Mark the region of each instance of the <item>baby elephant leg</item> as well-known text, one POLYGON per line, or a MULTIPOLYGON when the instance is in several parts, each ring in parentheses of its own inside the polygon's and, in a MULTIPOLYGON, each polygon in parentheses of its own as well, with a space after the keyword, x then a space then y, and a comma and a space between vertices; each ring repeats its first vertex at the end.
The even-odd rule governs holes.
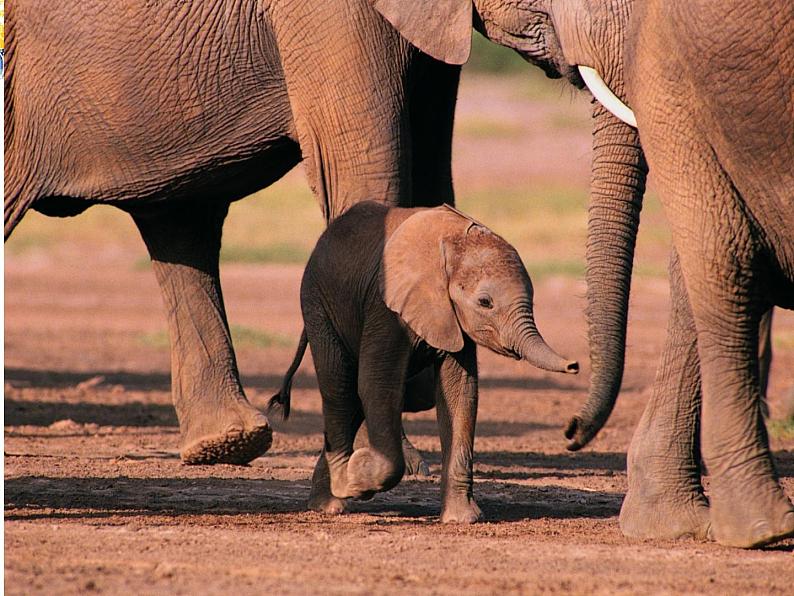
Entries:
POLYGON ((347 483, 346 476, 347 463, 353 451, 353 440, 363 418, 356 390, 356 367, 319 309, 306 308, 304 313, 307 332, 317 375, 323 405, 324 427, 324 445, 313 475, 308 507, 312 510, 328 513, 342 513, 345 509, 345 504, 340 494, 347 483))
POLYGON ((407 437, 404 429, 401 429, 401 439, 403 456, 405 463, 405 475, 413 475, 426 477, 430 476, 429 466, 419 451, 410 441, 407 437))
POLYGON ((480 519, 481 512, 473 497, 473 447, 478 398, 476 348, 468 339, 467 344, 461 352, 446 355, 441 365, 440 376, 440 390, 437 397, 437 413, 442 449, 442 479, 441 484, 442 498, 441 519, 442 523, 473 523, 480 519))
MULTIPOLYGON (((401 434, 402 452, 405 463, 405 475, 409 476, 413 475, 426 477, 430 476, 429 466, 421 453, 410 441, 407 437, 404 428, 401 428, 401 434)), ((364 424, 359 430, 355 443, 356 447, 365 447, 369 446, 368 433, 364 424)))
MULTIPOLYGON (((437 374, 434 366, 428 366, 407 379, 405 385, 404 412, 417 412, 429 410, 435 407, 435 399, 437 380, 437 374)), ((411 443, 403 428, 402 433, 402 450, 406 466, 405 475, 430 476, 429 466, 418 449, 411 443)))
POLYGON ((397 320, 389 313, 382 320, 365 328, 362 338, 359 358, 358 391, 367 424, 369 446, 356 449, 347 462, 344 488, 336 482, 334 466, 331 461, 332 493, 341 498, 353 497, 363 499, 369 498, 377 492, 387 491, 396 485, 404 474, 405 464, 402 451, 402 419, 404 380, 409 348, 407 339, 397 320))
MULTIPOLYGON (((331 476, 327 451, 325 445, 318 459, 313 473, 308 506, 310 510, 331 514, 340 514, 345 512, 347 508, 345 500, 334 496, 331 490, 331 476)), ((351 436, 355 436, 363 419, 360 408, 351 424, 351 436)), ((344 459, 345 467, 350 457, 344 459)))

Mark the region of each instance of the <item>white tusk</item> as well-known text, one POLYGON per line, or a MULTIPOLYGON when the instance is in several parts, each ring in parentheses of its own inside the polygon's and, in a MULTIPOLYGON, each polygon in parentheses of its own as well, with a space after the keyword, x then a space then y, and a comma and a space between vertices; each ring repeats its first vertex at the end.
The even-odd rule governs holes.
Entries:
POLYGON ((635 128, 637 127, 636 119, 633 111, 612 92, 595 69, 586 66, 578 65, 578 69, 584 82, 597 100, 611 113, 619 119, 629 125, 635 128))

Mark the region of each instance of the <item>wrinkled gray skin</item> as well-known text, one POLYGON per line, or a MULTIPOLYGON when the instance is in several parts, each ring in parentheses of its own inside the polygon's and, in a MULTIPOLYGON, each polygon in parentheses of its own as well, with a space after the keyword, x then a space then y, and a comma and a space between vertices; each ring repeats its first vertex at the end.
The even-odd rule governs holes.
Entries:
MULTIPOLYGON (((494 41, 513 48, 552 77, 564 76, 581 87, 575 71, 566 63, 552 29, 549 0, 416 0, 336 0, 314 3, 291 0, 245 0, 82 3, 80 12, 61 4, 14 0, 6 6, 5 137, 5 232, 6 238, 30 207, 51 216, 72 216, 95 204, 112 204, 131 213, 149 250, 165 304, 172 346, 172 393, 180 425, 182 458, 187 463, 245 463, 267 450, 272 436, 266 417, 251 406, 242 391, 217 272, 221 230, 230 202, 266 186, 304 159, 312 188, 328 220, 360 201, 374 197, 388 205, 415 206, 454 203, 450 166, 452 123, 460 65, 468 56, 472 24, 494 41)), ((630 264, 645 174, 636 134, 596 106, 594 114, 594 173, 588 251, 588 288, 593 395, 616 395, 622 373, 630 264), (632 240, 626 246, 614 243, 618 235, 632 240)))
POLYGON ((578 364, 558 356, 545 343, 534 325, 532 284, 516 251, 499 236, 448 206, 426 209, 389 208, 376 202, 361 202, 333 221, 319 240, 307 264, 301 287, 301 305, 306 331, 280 393, 270 403, 280 403, 288 416, 291 381, 305 350, 308 337, 323 403, 325 445, 314 472, 309 507, 328 513, 342 513, 347 498, 367 499, 398 484, 405 470, 400 417, 407 402, 427 399, 406 389, 406 379, 432 366, 439 381, 435 396, 442 449, 442 522, 474 523, 481 515, 472 493, 472 457, 478 395, 476 344, 551 371, 578 373, 578 364), (367 421, 368 446, 354 450, 354 438, 363 420, 367 421))
MULTIPOLYGON (((794 115, 791 108, 794 85, 794 6, 789 2, 710 2, 703 0, 681 3, 652 0, 634 3, 573 0, 555 4, 554 20, 567 63, 592 66, 634 110, 645 154, 658 182, 659 195, 672 226, 675 253, 671 261, 672 310, 668 337, 652 396, 633 439, 628 456, 629 489, 621 513, 621 528, 630 536, 659 538, 684 536, 711 537, 726 545, 745 547, 764 545, 794 533, 794 509, 777 481, 761 411, 761 382, 759 378, 759 324, 773 305, 794 309, 794 115), (711 479, 708 501, 701 485, 701 460, 711 479), (618 40, 600 46, 594 40, 618 40)), ((574 426, 596 429, 614 401, 593 399, 574 426)))
MULTIPOLYGON (((541 0, 494 2, 460 0, 376 1, 378 12, 362 0, 311 3, 286 0, 197 2, 85 2, 77 12, 64 5, 17 0, 6 6, 5 139, 5 236, 31 207, 52 215, 72 215, 95 203, 112 203, 133 214, 150 251, 166 305, 172 342, 173 394, 181 429, 183 459, 195 463, 245 462, 266 450, 271 439, 267 420, 247 402, 240 386, 218 279, 220 232, 229 202, 271 183, 304 158, 321 206, 330 219, 362 199, 375 197, 391 205, 429 205, 453 201, 449 157, 458 68, 468 52, 471 23, 496 42, 513 48, 549 74, 583 86, 572 65, 594 66, 619 97, 627 100, 626 33, 637 41, 641 20, 630 19, 631 1, 541 0), (51 58, 57 51, 69 64, 51 58)), ((606 421, 621 385, 632 260, 647 167, 636 131, 593 103, 593 169, 587 247, 588 317, 592 373, 588 403, 569 428, 572 449, 583 447, 606 421)), ((691 316, 684 280, 698 263, 686 257, 683 277, 674 258, 672 290, 674 310, 653 396, 629 455, 629 493, 621 520, 625 533, 652 537, 708 533, 707 512, 699 483, 700 357, 695 321, 706 314, 691 316), (675 446, 667 458, 656 457, 663 445, 675 446)), ((766 541, 765 493, 779 506, 783 501, 772 474, 761 429, 749 442, 762 464, 735 502, 749 501, 766 541)), ((707 35, 673 40, 659 54, 685 64, 690 57, 670 49, 716 34, 724 42, 735 39, 724 16, 741 17, 747 9, 729 10, 721 6, 707 35)), ((753 255, 767 266, 767 288, 774 288, 774 262, 789 259, 777 249, 786 233, 767 236, 766 249, 753 255)), ((640 119, 665 93, 636 106, 640 119)), ((748 64, 739 72, 769 72, 767 65, 748 64)), ((761 306, 756 301, 748 311, 750 329, 761 306)), ((673 222, 702 221, 672 212, 673 222)), ((635 79, 657 81, 636 69, 635 79)), ((706 385, 727 383, 711 374, 706 385)), ((745 245, 763 246, 756 234, 745 245)), ((790 3, 772 3, 782 11, 791 10, 790 3)), ((694 163, 668 172, 693 171, 694 163)), ((794 128, 780 123, 774 134, 794 128)))
POLYGON ((166 307, 172 347, 172 391, 180 426, 182 459, 188 463, 245 463, 268 449, 272 435, 266 417, 251 406, 243 393, 224 309, 218 271, 221 228, 230 203, 272 183, 304 159, 312 187, 327 218, 332 219, 360 200, 373 197, 392 205, 431 205, 454 202, 450 168, 452 121, 460 67, 435 60, 410 45, 364 0, 338 0, 318 3, 287 0, 161 1, 83 2, 78 12, 63 4, 15 0, 6 5, 5 138, 5 234, 6 238, 30 207, 51 216, 72 216, 95 204, 113 204, 131 213, 149 250, 166 307))

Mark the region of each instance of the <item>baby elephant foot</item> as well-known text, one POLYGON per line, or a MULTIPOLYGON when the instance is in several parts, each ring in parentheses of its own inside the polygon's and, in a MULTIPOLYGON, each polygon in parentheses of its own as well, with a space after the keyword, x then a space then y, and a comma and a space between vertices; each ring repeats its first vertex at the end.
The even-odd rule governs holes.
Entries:
POLYGON ((464 494, 457 493, 448 495, 444 500, 440 520, 443 523, 455 523, 470 524, 478 521, 482 518, 482 513, 479 507, 471 496, 464 494))
POLYGON ((430 476, 429 466, 421 454, 411 442, 403 435, 402 444, 403 455, 405 462, 405 475, 413 475, 426 477, 430 476))
POLYGON ((335 497, 329 492, 323 494, 319 492, 315 493, 314 488, 310 494, 308 505, 308 510, 331 515, 337 515, 345 513, 347 510, 346 500, 335 497))
POLYGON ((337 487, 337 483, 332 481, 332 493, 339 498, 350 498, 367 499, 372 497, 375 493, 390 490, 402 479, 405 467, 401 457, 397 462, 388 458, 374 449, 367 447, 354 451, 347 464, 346 473, 346 487, 337 487))
POLYGON ((663 494, 641 497, 638 490, 629 489, 621 507, 619 522, 622 533, 628 537, 642 539, 674 540, 682 538, 693 538, 697 540, 705 540, 710 538, 710 522, 708 505, 704 496, 698 492, 684 497, 663 494))
POLYGON ((331 478, 328 461, 325 450, 318 459, 312 478, 311 488, 308 503, 308 509, 316 512, 334 515, 345 513, 347 509, 345 500, 334 496, 331 491, 331 478))

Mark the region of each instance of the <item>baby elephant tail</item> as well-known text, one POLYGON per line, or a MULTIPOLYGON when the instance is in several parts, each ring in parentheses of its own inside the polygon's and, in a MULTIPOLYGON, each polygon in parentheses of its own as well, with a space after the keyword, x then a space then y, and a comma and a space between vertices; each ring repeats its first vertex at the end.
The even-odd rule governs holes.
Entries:
POLYGON ((282 411, 282 417, 284 420, 288 419, 290 412, 290 407, 291 389, 294 375, 298 368, 304 356, 308 342, 305 326, 302 331, 297 350, 294 359, 285 375, 280 391, 270 399, 268 406, 268 412, 280 407, 282 411))

